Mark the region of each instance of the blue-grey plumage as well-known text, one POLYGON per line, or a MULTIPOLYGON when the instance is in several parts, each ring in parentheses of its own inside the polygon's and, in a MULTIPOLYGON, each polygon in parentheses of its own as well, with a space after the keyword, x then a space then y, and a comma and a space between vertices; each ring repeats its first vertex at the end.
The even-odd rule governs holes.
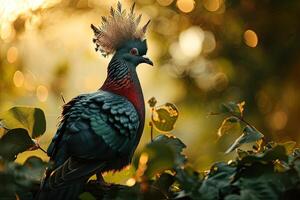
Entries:
POLYGON ((133 154, 135 149, 135 145, 138 136, 137 132, 140 124, 140 120, 136 109, 130 101, 119 95, 109 92, 100 90, 94 93, 81 95, 75 98, 64 107, 63 116, 62 120, 56 134, 51 143, 48 149, 48 154, 52 159, 54 165, 51 170, 51 175, 45 178, 45 186, 49 197, 49 189, 55 195, 61 190, 69 186, 74 186, 79 187, 78 183, 85 183, 89 177, 95 173, 113 170, 119 170, 130 163, 133 154))

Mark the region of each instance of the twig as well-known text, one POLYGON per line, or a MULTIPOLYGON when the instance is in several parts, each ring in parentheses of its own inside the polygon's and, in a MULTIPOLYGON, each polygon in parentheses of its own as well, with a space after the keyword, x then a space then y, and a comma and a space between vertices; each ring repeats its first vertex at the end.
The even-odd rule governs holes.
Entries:
POLYGON ((149 123, 150 128, 150 132, 151 142, 153 142, 153 124, 152 120, 153 118, 153 114, 154 108, 152 108, 151 111, 151 121, 149 123))
POLYGON ((231 112, 230 113, 231 115, 237 118, 244 123, 249 126, 253 129, 257 129, 255 127, 248 122, 241 116, 239 116, 231 112))
POLYGON ((47 154, 47 151, 46 151, 42 148, 39 146, 38 148, 42 151, 47 154))
POLYGON ((62 93, 61 92, 61 97, 64 104, 66 103, 65 99, 64 98, 62 93))
POLYGON ((151 142, 153 142, 153 125, 151 121, 150 120, 149 126, 150 124, 150 130, 151 142))

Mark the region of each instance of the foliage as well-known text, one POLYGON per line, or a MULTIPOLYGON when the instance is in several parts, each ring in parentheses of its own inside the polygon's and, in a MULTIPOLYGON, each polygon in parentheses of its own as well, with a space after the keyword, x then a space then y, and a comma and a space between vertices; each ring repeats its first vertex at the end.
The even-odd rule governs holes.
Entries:
POLYGON ((34 139, 40 136, 45 132, 46 128, 46 122, 44 113, 41 109, 37 108, 27 107, 14 107, 0 115, 0 128, 2 127, 3 130, 1 135, 0 142, 0 156, 7 160, 15 160, 16 156, 20 153, 26 150, 32 149, 39 148, 37 144, 34 139))
MULTIPOLYGON (((122 185, 103 186, 87 183, 84 191, 79 198, 83 200, 91 199, 194 199, 213 200, 220 199, 224 200, 289 199, 296 199, 300 190, 300 151, 294 142, 279 143, 271 142, 266 143, 262 141, 263 136, 255 127, 245 120, 243 114, 244 104, 230 103, 221 105, 221 112, 216 114, 225 114, 226 116, 220 128, 221 132, 226 129, 226 133, 218 134, 220 138, 225 134, 229 134, 232 127, 226 123, 239 123, 242 133, 226 152, 236 151, 236 158, 227 162, 218 162, 212 165, 208 171, 200 172, 192 168, 183 152, 186 146, 181 140, 169 134, 159 135, 143 148, 134 159, 133 164, 136 170, 135 174, 128 186, 122 185), (250 151, 239 149, 242 145, 250 142, 257 142, 250 151)), ((23 165, 12 162, 18 153, 22 152, 35 145, 30 138, 34 135, 24 125, 21 129, 18 122, 4 130, 1 139, 1 144, 14 146, 10 148, 1 148, 0 177, 0 190, 1 198, 15 199, 17 197, 23 199, 32 199, 37 190, 39 181, 47 164, 37 157, 29 157, 23 165)), ((32 124, 32 120, 37 120, 33 123, 44 123, 41 117, 33 118, 29 120, 24 118, 20 121, 28 120, 28 124, 32 124)), ((7 118, 2 118, 2 127, 6 127, 7 118)), ((17 114, 16 119, 12 119, 13 115, 9 115, 9 119, 16 120, 20 119, 17 114)), ((173 118, 165 117, 166 123, 173 118)), ((167 117, 165 112, 157 113, 167 117)), ((155 104, 151 104, 153 109, 155 109, 155 104)), ((16 107, 15 110, 23 110, 16 107)), ((19 114, 23 116, 24 112, 19 114)))
POLYGON ((152 113, 151 118, 151 123, 153 123, 154 127, 160 132, 169 132, 173 130, 174 128, 175 123, 178 118, 179 113, 178 110, 174 104, 170 103, 166 103, 160 106, 155 106, 157 102, 155 98, 153 96, 148 102, 148 103, 151 108, 152 113))

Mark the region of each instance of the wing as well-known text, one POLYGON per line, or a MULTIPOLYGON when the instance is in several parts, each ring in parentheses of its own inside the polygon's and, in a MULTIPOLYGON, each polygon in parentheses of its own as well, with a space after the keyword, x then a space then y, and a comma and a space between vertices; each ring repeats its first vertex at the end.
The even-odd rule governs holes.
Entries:
MULTIPOLYGON (((49 185, 53 188, 62 187, 73 181, 84 180, 101 168, 109 168, 104 164, 111 163, 111 160, 118 160, 117 156, 122 157, 122 155, 129 156, 134 150, 139 122, 139 118, 135 108, 130 102, 123 97, 104 91, 98 91, 98 92, 86 95, 82 95, 74 99, 65 106, 64 105, 63 116, 57 132, 48 149, 48 153, 54 161, 56 166, 50 176, 48 180, 49 185)), ((127 165, 130 158, 126 160, 124 165, 127 165)), ((119 170, 121 166, 112 166, 119 170)))
POLYGON ((94 93, 86 95, 81 95, 73 100, 64 107, 62 120, 60 124, 57 132, 48 149, 48 154, 52 157, 54 161, 58 161, 62 164, 68 157, 73 156, 85 159, 103 159, 108 158, 113 153, 126 155, 131 153, 133 149, 139 125, 139 118, 135 108, 128 100, 118 95, 103 91, 99 91, 94 93))
POLYGON ((59 144, 59 143, 62 139, 64 130, 65 130, 66 120, 68 118, 70 114, 69 112, 72 107, 76 102, 80 101, 86 97, 88 95, 86 94, 82 94, 84 95, 80 95, 74 98, 66 104, 63 107, 62 115, 61 116, 61 120, 56 133, 53 138, 47 150, 47 153, 50 158, 53 158, 55 155, 57 151, 59 144))
POLYGON ((105 164, 105 163, 98 161, 90 161, 78 159, 71 157, 69 159, 65 161, 65 163, 53 171, 47 181, 48 185, 50 189, 59 189, 68 186, 68 185, 73 183, 84 182, 100 168, 101 169, 105 164))

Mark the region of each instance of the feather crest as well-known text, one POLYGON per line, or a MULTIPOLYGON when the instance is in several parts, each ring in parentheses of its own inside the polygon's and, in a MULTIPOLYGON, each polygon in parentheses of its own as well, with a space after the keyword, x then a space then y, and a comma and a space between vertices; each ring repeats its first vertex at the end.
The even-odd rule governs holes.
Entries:
POLYGON ((115 10, 112 6, 110 12, 110 16, 106 17, 102 16, 102 25, 98 28, 91 23, 91 27, 94 32, 94 37, 93 41, 96 45, 95 50, 101 52, 104 57, 115 52, 117 48, 121 46, 123 42, 134 39, 138 39, 142 40, 144 38, 148 24, 149 24, 150 20, 141 28, 138 28, 139 23, 142 15, 140 15, 136 18, 134 11, 135 3, 132 6, 127 15, 126 10, 122 10, 122 6, 119 1, 115 10))

